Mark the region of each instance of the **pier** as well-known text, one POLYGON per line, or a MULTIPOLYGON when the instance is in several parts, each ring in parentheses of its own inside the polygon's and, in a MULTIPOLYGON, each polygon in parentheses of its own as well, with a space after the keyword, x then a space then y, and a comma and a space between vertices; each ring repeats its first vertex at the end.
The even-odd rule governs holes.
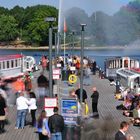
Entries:
MULTIPOLYGON (((99 102, 98 106, 99 114, 99 118, 97 119, 89 117, 83 119, 81 126, 81 140, 91 140, 89 139, 96 140, 113 140, 116 132, 119 128, 119 125, 121 121, 127 120, 129 121, 130 119, 123 116, 121 111, 116 110, 116 106, 122 102, 117 100, 114 97, 115 87, 110 85, 109 81, 106 79, 100 79, 97 72, 97 74, 95 75, 91 75, 91 83, 88 87, 84 85, 84 89, 86 89, 88 97, 88 104, 90 113, 92 112, 91 109, 91 97, 90 99, 91 94, 91 90, 93 86, 96 86, 98 91, 99 91, 99 102)), ((29 125, 28 125, 24 127, 26 128, 22 129, 15 130, 16 116, 16 106, 14 106, 8 108, 8 116, 9 124, 5 126, 6 132, 0 135, 0 139, 3 140, 38 140, 38 135, 36 132, 36 128, 29 127, 29 125)), ((131 125, 130 126, 128 133, 129 133, 133 136, 135 140, 139 140, 140 135, 138 126, 137 128, 131 125)), ((36 86, 36 79, 40 73, 39 71, 34 73, 34 78, 33 83, 35 89, 36 86)), ((64 85, 63 81, 60 81, 60 84, 61 92, 64 87, 64 85)), ((30 119, 30 114, 28 114, 26 120, 29 121, 30 119)))

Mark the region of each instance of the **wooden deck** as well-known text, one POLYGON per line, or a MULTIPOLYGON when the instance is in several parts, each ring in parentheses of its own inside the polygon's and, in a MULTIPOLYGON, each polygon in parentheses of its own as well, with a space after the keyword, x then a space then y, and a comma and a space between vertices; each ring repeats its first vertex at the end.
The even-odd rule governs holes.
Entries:
MULTIPOLYGON (((106 79, 99 79, 97 75, 95 76, 91 76, 92 81, 90 86, 85 86, 83 87, 87 90, 88 96, 88 102, 90 109, 90 113, 91 111, 91 97, 90 99, 91 94, 91 90, 93 86, 96 86, 98 91, 100 95, 98 108, 100 117, 97 119, 89 118, 84 120, 84 121, 81 133, 81 140, 113 140, 115 132, 118 130, 120 122, 124 120, 128 120, 130 119, 123 116, 121 111, 116 110, 116 105, 120 104, 120 102, 114 99, 114 95, 115 87, 111 86, 110 85, 108 80, 106 79)), ((30 128, 29 126, 25 126, 25 129, 21 130, 22 129, 17 130, 13 129, 15 128, 16 110, 16 107, 9 107, 9 113, 8 118, 10 122, 11 123, 4 128, 7 130, 6 133, 0 134, 0 140, 38 140, 38 136, 36 132, 35 128, 30 128)), ((129 131, 129 133, 133 135, 135 140, 139 140, 140 138, 139 128, 137 127, 130 126, 129 131)), ((30 120, 30 115, 28 115, 26 120, 30 120)), ((61 85, 60 83, 60 87, 62 88, 61 85)), ((34 79, 34 83, 35 85, 35 81, 34 79)), ((38 73, 35 74, 38 75, 38 73)))

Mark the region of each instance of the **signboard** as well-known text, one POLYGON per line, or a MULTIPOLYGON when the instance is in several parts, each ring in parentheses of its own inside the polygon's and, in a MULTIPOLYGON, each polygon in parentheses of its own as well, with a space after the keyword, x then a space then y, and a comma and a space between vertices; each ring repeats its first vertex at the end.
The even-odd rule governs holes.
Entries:
POLYGON ((71 71, 75 71, 76 69, 76 67, 72 66, 70 68, 71 71))
POLYGON ((53 69, 53 75, 60 75, 61 73, 60 74, 60 69, 53 69))
POLYGON ((60 79, 60 75, 53 75, 53 79, 56 80, 60 79))
POLYGON ((45 108, 45 109, 47 116, 48 117, 52 116, 54 114, 53 109, 54 108, 45 108))
POLYGON ((60 79, 60 76, 61 72, 59 68, 55 69, 53 69, 53 79, 57 79, 55 80, 60 79))
POLYGON ((66 125, 67 124, 71 124, 76 125, 77 123, 78 109, 78 104, 76 99, 61 99, 61 114, 63 117, 66 125))
POLYGON ((58 68, 61 68, 61 64, 59 62, 57 65, 58 68))
POLYGON ((45 108, 56 107, 57 105, 57 99, 55 98, 45 98, 45 108))
POLYGON ((57 98, 45 98, 45 105, 44 103, 45 110, 47 114, 48 117, 52 115, 53 115, 53 108, 56 107, 57 107, 57 98))

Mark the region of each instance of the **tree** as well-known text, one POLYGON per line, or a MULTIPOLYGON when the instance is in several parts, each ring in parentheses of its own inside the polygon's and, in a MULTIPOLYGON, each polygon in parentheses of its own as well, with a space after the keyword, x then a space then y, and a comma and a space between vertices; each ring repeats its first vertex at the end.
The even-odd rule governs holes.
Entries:
POLYGON ((15 18, 13 16, 5 15, 1 15, 0 18, 0 41, 7 41, 8 42, 16 39, 18 35, 17 24, 15 18))

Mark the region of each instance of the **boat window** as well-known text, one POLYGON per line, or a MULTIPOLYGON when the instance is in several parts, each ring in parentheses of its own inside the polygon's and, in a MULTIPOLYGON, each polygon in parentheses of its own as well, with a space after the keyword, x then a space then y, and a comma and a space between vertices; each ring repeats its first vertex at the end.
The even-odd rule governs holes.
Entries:
POLYGON ((11 60, 11 68, 15 67, 14 66, 14 62, 15 61, 11 60))
POLYGON ((3 60, 3 69, 5 69, 5 62, 3 60))
POLYGON ((120 61, 120 68, 122 68, 122 58, 120 61))
POLYGON ((9 62, 8 60, 7 62, 7 68, 9 68, 10 67, 9 62))
POLYGON ((19 59, 19 66, 21 66, 21 59, 19 59))
POLYGON ((128 59, 124 60, 124 67, 128 67, 128 60, 126 60, 128 59))
POLYGON ((18 65, 18 63, 16 59, 15 61, 15 67, 19 66, 18 65))

